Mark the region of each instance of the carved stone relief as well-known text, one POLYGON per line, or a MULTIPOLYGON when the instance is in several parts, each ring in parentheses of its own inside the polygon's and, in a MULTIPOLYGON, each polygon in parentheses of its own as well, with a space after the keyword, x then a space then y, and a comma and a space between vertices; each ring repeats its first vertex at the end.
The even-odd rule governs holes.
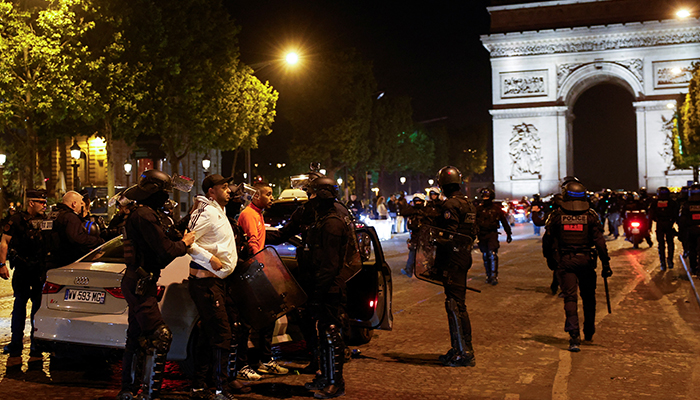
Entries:
POLYGON ((539 137, 537 128, 531 124, 523 123, 513 126, 512 135, 509 142, 509 153, 512 162, 511 173, 511 178, 527 177, 529 178, 536 177, 540 174, 542 165, 541 144, 541 140, 539 137))
POLYGON ((501 94, 501 98, 540 96, 547 96, 547 70, 537 70, 533 71, 503 72, 500 74, 501 94))
POLYGON ((682 88, 687 86, 692 78, 692 74, 693 70, 692 65, 695 62, 700 62, 700 59, 688 59, 684 60, 674 60, 653 62, 654 88, 672 88, 677 87, 682 88))
POLYGON ((671 118, 667 119, 663 116, 661 116, 663 124, 664 143, 662 149, 658 153, 664 161, 664 163, 666 166, 666 171, 670 171, 675 169, 673 162, 673 119, 671 118))
POLYGON ((631 59, 607 61, 598 60, 585 63, 581 63, 561 64, 557 65, 557 87, 561 88, 564 82, 573 72, 582 67, 593 64, 600 65, 603 63, 611 63, 619 65, 627 69, 638 79, 640 83, 643 83, 643 60, 636 58, 635 59, 631 59))

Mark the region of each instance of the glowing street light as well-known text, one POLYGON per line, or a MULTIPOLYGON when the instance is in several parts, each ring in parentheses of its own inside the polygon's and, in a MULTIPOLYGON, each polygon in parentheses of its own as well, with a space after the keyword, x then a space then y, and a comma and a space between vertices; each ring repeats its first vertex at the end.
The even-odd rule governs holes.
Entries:
POLYGON ((428 182, 431 187, 434 183, 434 179, 429 179, 428 182))
POLYGON ((128 159, 124 161, 123 167, 125 172, 126 180, 126 186, 129 186, 129 181, 133 165, 132 165, 128 159))
POLYGON ((205 155, 205 156, 202 160, 202 166, 206 175, 207 171, 208 172, 211 165, 211 161, 208 156, 209 155, 205 155))
POLYGON ((337 178, 337 182, 339 186, 342 186, 343 180, 342 178, 337 178))
POLYGON ((406 180, 406 177, 402 176, 400 177, 400 181, 402 185, 405 184, 406 180))
POLYGON ((71 165, 73 169, 73 185, 75 191, 79 191, 80 187, 80 182, 79 178, 77 174, 78 167, 79 165, 77 161, 81 158, 81 154, 82 152, 80 147, 74 138, 74 142, 70 149, 71 158, 73 159, 73 164, 71 165))
POLYGON ((299 57, 297 53, 295 52, 290 52, 285 56, 285 60, 288 64, 293 65, 297 64, 299 60, 299 57))
POLYGON ((676 12, 676 16, 679 18, 686 18, 690 16, 690 11, 686 9, 681 9, 676 12))

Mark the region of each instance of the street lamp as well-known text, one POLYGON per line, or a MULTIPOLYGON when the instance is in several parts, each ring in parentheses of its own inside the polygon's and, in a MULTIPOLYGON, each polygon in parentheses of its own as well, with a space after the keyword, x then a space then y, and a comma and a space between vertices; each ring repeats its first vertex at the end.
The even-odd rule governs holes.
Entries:
POLYGON ((434 179, 429 179, 428 182, 430 186, 433 186, 434 182, 434 179))
POLYGON ((2 153, 0 153, 0 214, 1 216, 4 211, 5 207, 4 198, 3 175, 4 169, 4 165, 6 161, 6 154, 2 153))
POLYGON ((340 186, 342 186, 343 180, 342 178, 337 178, 337 184, 340 186))
POLYGON ((123 167, 125 172, 126 180, 126 185, 128 188, 131 172, 133 167, 129 160, 128 159, 124 161, 123 167))
POLYGON ((681 9, 676 12, 676 16, 682 19, 690 16, 690 11, 686 9, 681 9))
POLYGON ((404 185, 406 181, 406 177, 402 176, 401 175, 400 180, 401 184, 404 185))
POLYGON ((205 176, 209 171, 209 169, 211 165, 211 161, 208 156, 209 155, 205 155, 205 156, 202 160, 202 166, 204 170, 205 176))
POLYGON ((73 169, 73 176, 74 190, 79 191, 80 186, 80 182, 79 178, 77 174, 78 167, 79 165, 77 161, 81 158, 81 149, 77 143, 77 142, 74 138, 74 142, 70 149, 71 158, 74 160, 72 165, 73 169))

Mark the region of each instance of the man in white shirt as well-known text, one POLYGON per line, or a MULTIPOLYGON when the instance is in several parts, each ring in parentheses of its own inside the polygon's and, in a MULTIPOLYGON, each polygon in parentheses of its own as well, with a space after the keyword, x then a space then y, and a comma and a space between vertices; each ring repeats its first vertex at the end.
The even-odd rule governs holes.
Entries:
POLYGON ((198 205, 190 217, 189 229, 196 232, 195 241, 189 251, 193 261, 190 265, 189 291, 199 313, 202 330, 194 359, 196 372, 193 381, 191 394, 193 398, 210 398, 218 400, 233 399, 233 395, 228 391, 232 389, 240 391, 249 390, 235 381, 228 385, 228 364, 232 338, 231 324, 226 308, 226 285, 224 279, 232 273, 238 261, 234 234, 224 208, 230 199, 229 183, 233 180, 214 173, 205 178, 202 184, 204 196, 197 196, 198 205), (215 385, 211 394, 206 393, 206 381, 209 368, 215 385))

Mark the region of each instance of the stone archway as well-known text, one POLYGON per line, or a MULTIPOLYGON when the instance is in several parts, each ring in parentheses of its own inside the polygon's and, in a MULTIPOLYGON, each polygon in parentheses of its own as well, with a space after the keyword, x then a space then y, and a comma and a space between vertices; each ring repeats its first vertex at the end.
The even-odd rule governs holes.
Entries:
MULTIPOLYGON (((620 15, 601 14, 601 8, 611 9, 607 1, 581 3, 573 0, 560 0, 548 2, 489 7, 493 25, 501 30, 497 33, 482 36, 482 42, 491 55, 493 99, 494 186, 499 197, 518 197, 538 192, 544 194, 558 191, 559 182, 565 176, 573 174, 572 133, 572 107, 583 92, 602 82, 612 82, 623 87, 632 94, 636 120, 637 179, 639 186, 682 186, 692 175, 689 171, 675 171, 671 163, 669 124, 680 92, 687 92, 692 62, 700 60, 700 23, 699 19, 675 20, 651 19, 647 22, 617 23, 614 18, 623 18, 618 22, 627 22, 624 8, 620 7, 620 15), (605 24, 586 24, 581 10, 589 10, 591 21, 597 21, 605 15, 605 24), (507 32, 508 27, 516 20, 521 24, 516 32, 507 32), (572 26, 565 29, 562 21, 571 16, 572 26), (554 15, 558 26, 547 26, 554 15)), ((639 0, 639 7, 652 7, 650 3, 639 0)))

